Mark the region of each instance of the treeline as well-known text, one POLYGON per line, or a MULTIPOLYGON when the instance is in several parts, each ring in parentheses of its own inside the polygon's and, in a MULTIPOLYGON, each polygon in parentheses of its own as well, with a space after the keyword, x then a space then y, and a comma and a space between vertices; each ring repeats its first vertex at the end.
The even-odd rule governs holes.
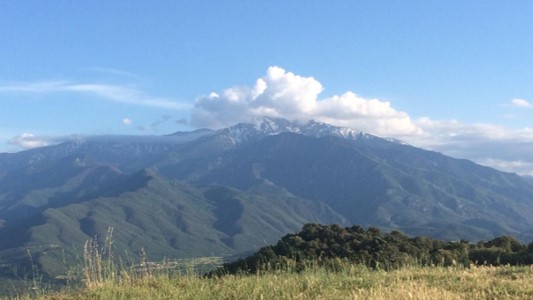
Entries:
POLYGON ((398 231, 393 231, 389 233, 382 233, 378 228, 372 227, 365 229, 359 225, 345 228, 335 225, 305 224, 301 232, 284 236, 276 245, 263 247, 253 255, 237 261, 225 264, 220 268, 210 273, 210 275, 217 275, 241 273, 255 273, 260 271, 292 268, 296 271, 300 271, 311 265, 319 264, 327 267, 334 268, 341 262, 349 262, 366 265, 371 268, 390 270, 409 265, 434 266, 444 266, 461 265, 467 267, 471 264, 486 265, 526 265, 533 264, 533 243, 525 245, 508 236, 499 237, 487 242, 481 242, 474 244, 464 240, 458 241, 443 241, 425 237, 417 237, 411 238, 398 231))

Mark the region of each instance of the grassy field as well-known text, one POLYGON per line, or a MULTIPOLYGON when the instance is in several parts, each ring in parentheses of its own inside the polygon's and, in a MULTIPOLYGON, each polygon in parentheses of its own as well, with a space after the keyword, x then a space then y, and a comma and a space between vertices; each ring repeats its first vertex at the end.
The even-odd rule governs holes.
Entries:
POLYGON ((36 290, 30 294, 17 296, 16 299, 434 299, 533 299, 533 267, 492 267, 488 266, 467 268, 421 267, 412 267, 391 271, 376 271, 360 266, 347 264, 339 271, 329 271, 319 267, 309 269, 303 272, 281 271, 255 275, 242 276, 229 275, 218 278, 203 278, 192 274, 174 275, 164 271, 149 271, 130 273, 123 271, 104 279, 97 280, 86 278, 84 287, 77 289, 69 289, 59 292, 48 292, 44 290, 36 290))
POLYGON ((66 285, 59 291, 37 279, 21 282, 16 282, 17 286, 6 284, 0 285, 2 294, 11 296, 0 299, 52 299, 56 300, 69 299, 433 299, 533 299, 533 266, 475 266, 465 267, 459 264, 448 267, 440 266, 409 266, 391 270, 377 270, 342 259, 335 259, 327 261, 310 261, 304 265, 304 271, 296 272, 290 263, 281 270, 272 270, 250 275, 227 275, 210 278, 198 275, 221 265, 222 261, 220 257, 208 257, 151 263, 144 258, 134 264, 125 264, 112 253, 112 229, 110 228, 104 245, 100 246, 93 241, 87 241, 85 245, 83 263, 65 276, 66 285))

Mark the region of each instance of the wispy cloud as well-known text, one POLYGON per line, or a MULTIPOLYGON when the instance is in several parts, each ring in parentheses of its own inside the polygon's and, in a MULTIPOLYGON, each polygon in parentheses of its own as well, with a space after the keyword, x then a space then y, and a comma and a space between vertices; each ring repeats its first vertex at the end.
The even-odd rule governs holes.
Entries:
POLYGON ((74 84, 65 86, 65 91, 82 92, 94 94, 98 95, 104 98, 120 102, 138 105, 150 106, 164 108, 181 110, 190 108, 190 104, 181 103, 168 98, 155 97, 143 95, 140 91, 131 88, 120 86, 97 84, 74 84))
POLYGON ((174 118, 173 116, 167 115, 163 115, 158 119, 150 124, 150 129, 151 127, 152 131, 157 132, 159 131, 159 127, 164 124, 168 122, 174 118))
POLYGON ((13 137, 8 143, 15 146, 19 147, 23 149, 30 149, 42 147, 60 143, 66 141, 75 139, 77 136, 73 135, 69 136, 37 136, 32 133, 25 132, 18 136, 13 137))
POLYGON ((469 124, 454 120, 432 120, 428 118, 423 118, 416 121, 423 133, 418 135, 405 136, 401 138, 416 146, 444 153, 453 157, 469 159, 481 164, 505 171, 533 175, 533 129, 528 127, 516 129, 490 124, 469 124))
POLYGON ((0 84, 0 92, 5 93, 11 92, 12 93, 47 93, 65 91, 65 86, 68 86, 68 84, 62 81, 37 81, 39 82, 18 83, 14 83, 0 84))
POLYGON ((115 69, 111 68, 99 67, 95 67, 87 69, 88 71, 100 73, 107 74, 115 76, 123 77, 136 80, 138 81, 142 81, 142 77, 134 73, 122 70, 115 69))
POLYGON ((529 161, 517 160, 501 160, 488 158, 486 159, 481 159, 477 161, 479 163, 483 165, 490 166, 499 170, 516 173, 520 174, 525 175, 533 176, 533 162, 529 161))
POLYGON ((77 93, 95 95, 104 99, 130 104, 178 110, 183 110, 190 109, 191 105, 186 103, 180 102, 170 98, 158 97, 147 95, 135 88, 127 86, 92 83, 73 83, 62 81, 42 81, 38 82, 5 84, 0 84, 0 93, 77 93))

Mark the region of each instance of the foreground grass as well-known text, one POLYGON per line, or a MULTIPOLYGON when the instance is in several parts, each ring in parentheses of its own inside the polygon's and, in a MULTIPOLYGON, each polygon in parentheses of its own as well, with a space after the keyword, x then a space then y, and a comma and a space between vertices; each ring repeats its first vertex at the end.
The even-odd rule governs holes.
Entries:
MULTIPOLYGON (((298 273, 286 271, 247 276, 242 275, 229 275, 218 278, 202 278, 194 275, 172 276, 165 274, 152 274, 136 278, 128 277, 126 273, 121 278, 86 287, 80 290, 41 295, 36 299, 212 299, 533 299, 533 267, 474 267, 470 268, 418 267, 405 268, 393 271, 373 271, 361 266, 347 265, 342 270, 333 272, 317 267, 298 273)), ((23 296, 18 299, 36 298, 28 296, 23 296)))

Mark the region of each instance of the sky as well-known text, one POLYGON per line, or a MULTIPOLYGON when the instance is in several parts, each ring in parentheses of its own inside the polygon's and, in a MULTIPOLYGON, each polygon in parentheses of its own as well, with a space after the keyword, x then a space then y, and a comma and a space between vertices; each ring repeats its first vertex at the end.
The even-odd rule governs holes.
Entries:
POLYGON ((367 132, 380 136, 397 138, 415 146, 470 160, 505 171, 533 175, 533 0, 505 0, 437 1, 429 0, 307 1, 293 0, 253 1, 70 1, 0 0, 0 152, 15 152, 58 143, 78 135, 159 135, 205 127, 219 128, 263 116, 279 117, 303 121, 312 119, 367 132))

